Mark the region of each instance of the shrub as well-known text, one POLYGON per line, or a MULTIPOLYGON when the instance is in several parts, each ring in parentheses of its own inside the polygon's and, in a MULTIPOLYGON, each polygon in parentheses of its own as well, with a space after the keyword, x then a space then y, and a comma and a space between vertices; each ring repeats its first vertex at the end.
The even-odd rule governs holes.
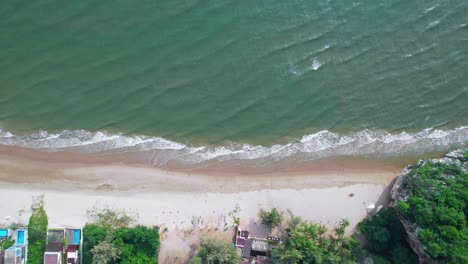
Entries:
POLYGON ((234 225, 239 226, 240 224, 240 217, 237 216, 241 210, 240 206, 237 203, 235 207, 233 210, 234 211, 229 212, 229 216, 232 218, 234 225))
POLYGON ((25 224, 14 222, 10 224, 9 228, 13 230, 16 230, 25 226, 25 224))
POLYGON ((0 251, 1 253, 3 249, 6 249, 12 246, 13 244, 14 246, 14 241, 10 238, 12 237, 8 237, 5 241, 4 243, 3 241, 3 245, 0 246, 0 251))
POLYGON ((33 202, 31 208, 32 213, 29 220, 28 231, 28 264, 43 264, 43 255, 45 251, 47 234, 48 218, 46 212, 44 208, 43 196, 33 198, 33 202))
POLYGON ((115 261, 120 258, 119 257, 119 252, 117 248, 114 244, 106 240, 102 240, 104 241, 100 241, 97 245, 95 245, 91 251, 92 255, 92 263, 95 264, 108 264, 115 261))
POLYGON ((201 248, 198 256, 203 264, 236 264, 240 263, 241 259, 236 250, 230 243, 218 240, 212 239, 201 239, 201 248))
POLYGON ((261 223, 268 227, 270 230, 277 226, 279 226, 283 220, 283 216, 281 212, 280 212, 275 208, 273 208, 272 211, 269 212, 262 209, 260 209, 259 213, 259 217, 261 221, 261 223))
POLYGON ((349 224, 347 220, 341 221, 335 228, 333 234, 327 234, 327 229, 321 225, 304 221, 297 223, 297 217, 294 226, 289 228, 284 239, 284 243, 273 250, 272 255, 274 262, 279 264, 300 263, 356 263, 360 255, 359 243, 355 237, 348 237, 344 235, 344 231, 349 224))
POLYGON ((107 208, 99 209, 101 208, 94 208, 87 211, 87 216, 93 220, 91 221, 99 226, 103 227, 107 229, 116 229, 122 227, 127 227, 133 224, 136 220, 136 216, 133 216, 127 213, 126 211, 107 208))
POLYGON ((408 204, 405 202, 404 201, 400 201, 398 204, 398 209, 401 214, 406 215, 409 213, 409 204, 408 204))
POLYGON ((196 256, 194 256, 189 262, 189 264, 202 264, 202 261, 200 257, 196 256))

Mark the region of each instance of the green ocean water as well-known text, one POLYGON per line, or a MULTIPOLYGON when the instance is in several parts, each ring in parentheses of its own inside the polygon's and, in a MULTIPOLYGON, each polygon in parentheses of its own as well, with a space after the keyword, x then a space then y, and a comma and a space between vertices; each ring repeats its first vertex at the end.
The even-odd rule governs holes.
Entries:
MULTIPOLYGON (((231 0, 111 1, 37 1, 3 0, 0 5, 0 129, 4 134, 3 144, 27 145, 29 140, 41 138, 39 131, 49 140, 53 133, 83 133, 105 131, 106 135, 156 137, 183 144, 221 146, 232 143, 268 146, 286 143, 325 131, 338 134, 336 142, 353 133, 383 131, 392 135, 419 133, 425 129, 434 128, 450 131, 468 124, 468 1, 462 0, 419 1, 395 0, 377 1, 231 0), (10 135, 21 135, 15 142, 10 135)), ((468 143, 466 128, 456 134, 456 144, 468 143)))

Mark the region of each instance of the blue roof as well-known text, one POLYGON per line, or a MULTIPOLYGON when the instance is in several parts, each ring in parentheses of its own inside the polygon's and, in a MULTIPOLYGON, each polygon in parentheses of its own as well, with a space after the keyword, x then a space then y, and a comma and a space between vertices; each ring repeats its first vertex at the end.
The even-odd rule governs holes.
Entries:
POLYGON ((24 245, 14 245, 5 250, 8 250, 13 249, 11 250, 16 249, 20 249, 24 248, 24 245))
POLYGON ((16 251, 16 252, 17 257, 20 253, 21 255, 21 249, 25 246, 16 246, 16 245, 11 247, 5 250, 8 251, 16 251))
POLYGON ((6 237, 4 238, 8 237, 8 230, 6 229, 0 229, 0 237, 6 237))

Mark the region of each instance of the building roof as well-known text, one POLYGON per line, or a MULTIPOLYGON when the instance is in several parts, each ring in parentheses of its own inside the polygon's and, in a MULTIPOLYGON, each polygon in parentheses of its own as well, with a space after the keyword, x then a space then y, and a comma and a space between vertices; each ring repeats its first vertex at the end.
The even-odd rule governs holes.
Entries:
POLYGON ((78 250, 79 246, 77 245, 67 245, 66 252, 73 252, 78 250))
POLYGON ((256 239, 252 239, 252 249, 256 251, 265 252, 267 252, 269 249, 269 245, 267 241, 265 240, 256 239))
POLYGON ((246 239, 240 238, 238 237, 236 240, 236 246, 244 246, 245 240, 246 239))
POLYGON ((247 258, 249 258, 251 253, 252 247, 252 240, 248 239, 247 238, 244 242, 244 246, 242 250, 242 257, 247 258))
POLYGON ((249 235, 249 232, 247 231, 241 231, 240 236, 241 237, 245 239, 248 239, 249 235))
POLYGON ((60 259, 60 253, 55 253, 57 252, 52 253, 46 252, 44 255, 44 264, 58 264, 60 259))
POLYGON ((24 248, 24 245, 14 245, 12 246, 5 250, 15 250, 24 248))
POLYGON ((272 262, 270 258, 266 257, 257 257, 256 262, 258 264, 271 264, 272 262))
POLYGON ((61 242, 51 242, 46 245, 46 253, 49 252, 62 252, 63 250, 63 243, 61 242))

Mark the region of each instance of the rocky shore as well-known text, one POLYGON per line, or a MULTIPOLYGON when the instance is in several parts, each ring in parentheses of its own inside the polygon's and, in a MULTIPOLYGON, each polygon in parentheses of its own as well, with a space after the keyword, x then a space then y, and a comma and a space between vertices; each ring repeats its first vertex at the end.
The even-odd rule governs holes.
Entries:
POLYGON ((410 174, 413 169, 422 167, 428 162, 437 163, 441 163, 449 165, 455 165, 461 168, 466 173, 468 173, 468 160, 465 154, 468 150, 468 149, 458 149, 446 154, 443 158, 439 159, 419 160, 416 165, 410 165, 403 169, 402 173, 397 177, 390 193, 391 199, 389 206, 395 211, 407 234, 407 241, 414 252, 418 255, 420 263, 440 263, 440 261, 434 259, 426 252, 426 248, 420 240, 419 237, 419 232, 421 228, 419 225, 404 215, 397 209, 400 202, 406 202, 408 198, 408 190, 405 189, 404 182, 407 177, 411 177, 410 174))

